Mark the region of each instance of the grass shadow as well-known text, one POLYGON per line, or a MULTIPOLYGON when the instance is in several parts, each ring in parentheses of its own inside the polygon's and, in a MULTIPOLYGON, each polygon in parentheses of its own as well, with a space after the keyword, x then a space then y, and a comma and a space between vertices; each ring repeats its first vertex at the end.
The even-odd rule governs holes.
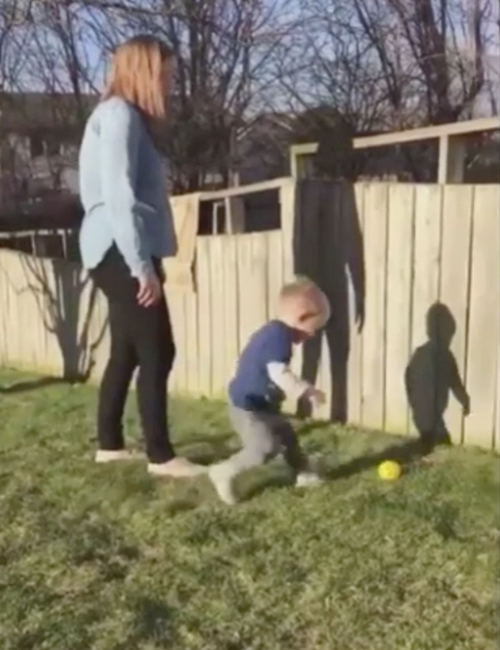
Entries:
POLYGON ((257 472, 253 472, 249 475, 243 477, 237 489, 239 496, 239 500, 242 502, 248 501, 271 489, 279 489, 288 488, 293 485, 293 480, 291 474, 285 469, 280 471, 275 468, 271 469, 266 467, 257 472))
POLYGON ((188 458, 193 462, 204 465, 207 465, 224 460, 237 451, 239 447, 236 436, 231 432, 224 432, 215 434, 196 434, 183 437, 175 446, 177 453, 188 458))
POLYGON ((0 394, 15 394, 39 389, 53 385, 67 384, 69 383, 67 379, 58 377, 43 377, 35 379, 21 380, 9 385, 0 385, 0 394))
POLYGON ((393 444, 379 451, 360 456, 327 471, 325 476, 329 480, 336 480, 350 477, 376 467, 381 463, 388 460, 398 462, 403 468, 405 472, 409 471, 433 450, 427 446, 419 439, 412 439, 400 444, 393 444))
POLYGON ((303 420, 297 419, 293 421, 293 422, 297 435, 303 438, 315 433, 326 431, 331 432, 335 425, 331 423, 333 422, 322 420, 303 420))
POLYGON ((159 600, 145 596, 143 597, 134 599, 133 606, 135 613, 133 624, 133 633, 128 637, 127 641, 135 643, 142 642, 156 642, 160 640, 165 643, 174 641, 174 635, 172 627, 173 612, 169 606, 159 600))
MULTIPOLYGON (((430 453, 429 449, 425 447, 419 439, 412 439, 400 444, 396 443, 388 446, 379 451, 365 454, 333 468, 323 467, 317 470, 325 481, 332 481, 348 478, 377 467, 381 462, 389 460, 398 462, 406 474, 418 466, 420 461, 430 453)), ((248 501, 271 488, 280 489, 290 487, 294 484, 292 477, 286 468, 278 469, 267 466, 256 473, 244 478, 242 487, 237 490, 240 494, 240 501, 248 501)))

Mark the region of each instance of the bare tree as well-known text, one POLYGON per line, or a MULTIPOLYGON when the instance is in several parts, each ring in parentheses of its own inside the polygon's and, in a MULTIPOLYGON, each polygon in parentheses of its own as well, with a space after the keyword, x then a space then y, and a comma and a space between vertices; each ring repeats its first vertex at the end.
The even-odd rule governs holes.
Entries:
MULTIPOLYGON (((77 143, 92 104, 88 95, 96 97, 105 72, 104 61, 117 43, 138 32, 154 33, 165 39, 174 50, 177 59, 175 89, 171 106, 171 125, 158 134, 158 143, 170 160, 170 175, 174 192, 192 191, 206 185, 231 183, 242 155, 248 155, 249 147, 240 146, 261 112, 274 105, 276 67, 271 64, 278 45, 289 25, 286 0, 177 0, 144 0, 140 3, 123 0, 46 0, 39 2, 6 0, 2 7, 5 26, 0 34, 0 55, 2 51, 2 36, 9 37, 23 7, 23 27, 16 35, 18 49, 22 45, 23 57, 10 56, 18 65, 16 106, 12 111, 29 126, 31 133, 38 125, 53 188, 60 186, 62 173, 68 162, 58 151, 59 144, 45 140, 77 143)), ((37 175, 31 168, 25 175, 30 180, 37 175)), ((0 64, 8 61, 3 55, 0 64)))
MULTIPOLYGON (((325 115, 331 116, 336 130, 341 119, 343 132, 362 133, 449 121, 472 115, 487 87, 488 72, 485 64, 491 39, 498 37, 490 25, 497 19, 495 0, 335 0, 298 0, 297 4, 280 0, 114 0, 3 0, 0 9, 0 88, 35 91, 51 99, 39 113, 41 122, 59 133, 57 138, 77 143, 84 122, 101 85, 105 69, 104 61, 115 44, 138 31, 156 34, 172 45, 177 59, 175 89, 171 102, 171 125, 158 134, 158 143, 170 159, 170 174, 174 192, 192 191, 211 184, 231 184, 242 158, 253 148, 244 142, 256 125, 262 130, 260 116, 267 111, 273 120, 289 124, 289 115, 307 112, 308 119, 315 118, 314 129, 325 128, 325 115)), ((52 154, 49 158, 54 187, 58 185, 66 161, 52 154)), ((271 153, 284 148, 283 128, 271 153)))
MULTIPOLYGON (((418 109, 428 123, 441 123, 455 121, 471 110, 485 83, 484 59, 488 38, 487 30, 490 11, 492 0, 421 0, 417 4, 401 0, 380 0, 377 4, 384 2, 399 36, 403 55, 401 72, 416 82, 416 89, 422 101, 418 103, 418 109)), ((381 65, 387 66, 386 83, 390 83, 398 70, 394 59, 387 50, 376 25, 372 1, 354 0, 357 14, 368 38, 376 49, 381 65)))
MULTIPOLYGON (((339 117, 356 134, 410 128, 416 126, 454 121, 472 116, 487 93, 485 64, 492 41, 498 42, 497 30, 492 29, 494 0, 338 0, 334 3, 325 3, 320 0, 303 0, 299 34, 284 52, 281 78, 289 97, 293 98, 295 110, 306 109, 309 118, 313 107, 322 107, 320 124, 312 124, 312 132, 322 128, 325 134, 322 142, 328 141, 325 115, 333 118, 331 138, 337 138, 346 132, 345 126, 338 132, 339 117)), ((429 157, 429 147, 415 145, 402 151, 414 178, 420 178, 421 171, 432 170, 432 164, 422 164, 422 155, 429 157)), ((307 137, 299 132, 296 137, 307 137)))
POLYGON ((99 43, 95 43, 95 33, 84 8, 80 3, 68 2, 55 2, 50 0, 43 3, 36 3, 32 8, 30 16, 28 54, 24 69, 24 87, 32 91, 26 93, 26 107, 25 116, 31 123, 32 132, 36 129, 45 153, 43 165, 49 175, 51 187, 56 190, 61 188, 63 175, 66 169, 76 167, 77 148, 85 122, 94 103, 102 68, 103 50, 99 43))
POLYGON ((4 0, 0 6, 0 201, 6 201, 17 194, 19 187, 19 180, 16 172, 17 160, 15 139, 11 138, 6 128, 5 112, 9 107, 10 93, 18 88, 23 67, 26 61, 26 50, 27 34, 26 27, 29 22, 29 13, 32 2, 24 0, 4 0))
POLYGON ((379 127, 405 128, 417 124, 431 124, 455 121, 470 114, 485 85, 485 60, 491 40, 499 37, 491 30, 494 0, 364 0, 340 0, 333 5, 312 0, 304 3, 304 14, 317 25, 307 43, 310 54, 305 61, 316 61, 312 67, 317 96, 320 87, 340 111, 353 103, 345 98, 355 96, 355 104, 364 106, 364 113, 372 117, 379 127), (318 29, 323 38, 318 38, 318 29))
POLYGON ((269 25, 278 25, 282 22, 286 7, 286 0, 179 0, 173 3, 166 0, 145 0, 139 4, 126 1, 89 0, 84 4, 93 11, 95 32, 100 34, 102 43, 110 44, 133 33, 144 32, 156 34, 166 40, 174 50, 177 62, 175 90, 171 107, 172 125, 160 139, 162 147, 168 155, 173 186, 175 191, 190 191, 212 182, 230 183, 238 155, 235 145, 248 120, 265 101, 264 96, 270 93, 273 80, 270 62, 280 37, 280 33, 270 34, 269 25))
POLYGON ((386 108, 386 92, 381 88, 378 78, 378 68, 371 45, 362 35, 351 3, 342 2, 326 4, 321 0, 304 0, 302 8, 302 19, 280 49, 280 64, 279 77, 292 111, 297 114, 315 107, 330 107, 357 131, 370 130, 380 119, 386 108))
POLYGON ((3 0, 0 6, 0 93, 15 89, 19 75, 26 58, 24 48, 26 44, 27 36, 25 28, 28 23, 32 4, 32 0, 3 0))

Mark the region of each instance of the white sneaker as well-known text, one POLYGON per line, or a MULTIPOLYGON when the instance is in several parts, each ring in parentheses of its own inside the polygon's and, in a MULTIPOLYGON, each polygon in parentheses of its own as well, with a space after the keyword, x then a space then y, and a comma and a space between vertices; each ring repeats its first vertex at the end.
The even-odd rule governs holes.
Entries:
POLYGON ((140 454, 131 452, 125 449, 119 450, 106 450, 100 449, 96 452, 95 459, 96 463, 104 464, 119 461, 126 461, 137 460, 142 457, 140 454))
POLYGON ((302 472, 297 475, 296 480, 295 487, 307 487, 322 484, 323 480, 316 474, 312 472, 302 472))
POLYGON ((148 472, 152 475, 159 477, 182 478, 189 478, 199 476, 207 473, 207 468, 204 466, 195 464, 185 458, 177 457, 165 463, 149 463, 148 468, 148 472))
POLYGON ((235 505, 237 500, 233 490, 233 481, 234 475, 226 461, 210 466, 208 471, 208 475, 220 499, 228 505, 235 505))

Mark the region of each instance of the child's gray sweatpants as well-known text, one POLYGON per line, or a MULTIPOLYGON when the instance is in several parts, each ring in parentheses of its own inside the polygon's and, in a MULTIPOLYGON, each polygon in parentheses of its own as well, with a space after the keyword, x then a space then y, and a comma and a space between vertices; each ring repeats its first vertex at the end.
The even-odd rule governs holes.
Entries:
POLYGON ((263 464, 282 452, 286 462, 296 474, 307 470, 308 460, 301 448, 295 432, 289 421, 280 414, 257 411, 251 411, 240 409, 230 403, 228 408, 230 420, 242 443, 242 449, 226 461, 235 473, 263 464))

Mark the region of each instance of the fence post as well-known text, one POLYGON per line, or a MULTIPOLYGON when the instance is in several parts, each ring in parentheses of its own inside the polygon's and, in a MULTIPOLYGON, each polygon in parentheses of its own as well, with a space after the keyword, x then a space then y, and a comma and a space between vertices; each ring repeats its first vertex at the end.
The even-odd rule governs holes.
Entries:
POLYGON ((226 226, 225 231, 229 234, 236 234, 245 232, 245 206, 244 201, 241 197, 235 196, 231 196, 225 198, 226 226))
POLYGON ((442 184, 453 183, 462 183, 464 179, 465 161, 466 150, 464 137, 458 136, 442 135, 439 140, 438 183, 442 184))

